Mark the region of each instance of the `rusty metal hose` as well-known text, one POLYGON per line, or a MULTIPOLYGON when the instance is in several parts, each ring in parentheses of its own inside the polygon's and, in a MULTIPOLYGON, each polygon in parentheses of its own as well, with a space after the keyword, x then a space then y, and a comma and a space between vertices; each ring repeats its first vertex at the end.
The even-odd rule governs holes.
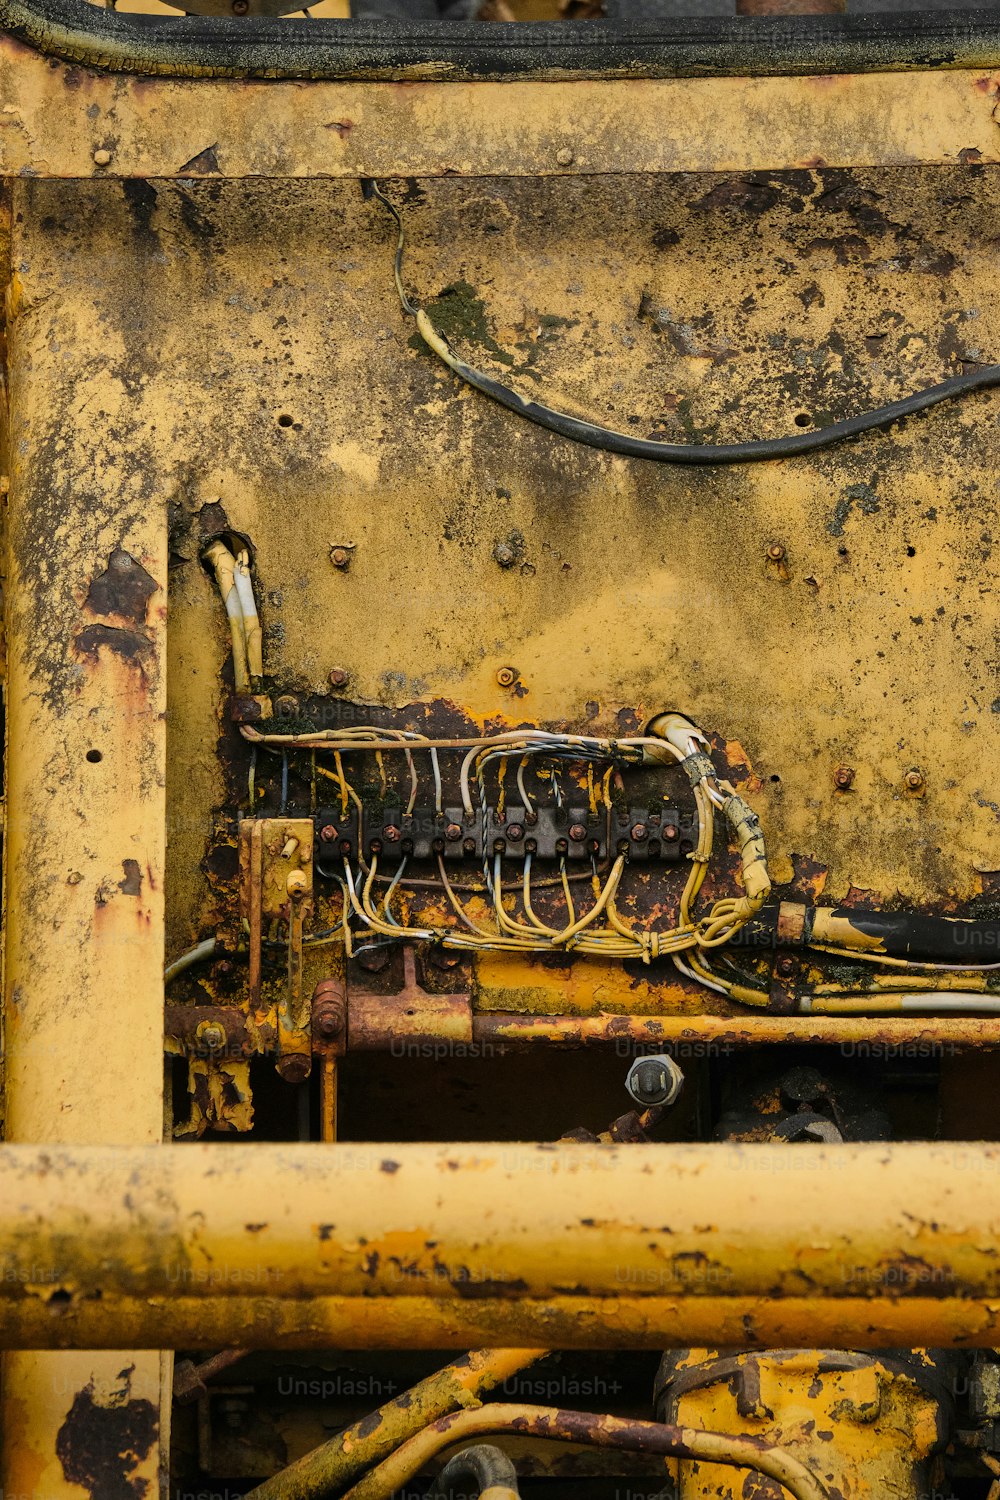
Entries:
POLYGON ((470 1438, 507 1433, 518 1438, 533 1437, 612 1449, 701 1460, 757 1471, 779 1482, 798 1500, 829 1500, 823 1485, 803 1463, 786 1450, 766 1444, 763 1440, 635 1419, 526 1405, 495 1403, 476 1411, 463 1411, 430 1424, 362 1478, 343 1500, 384 1500, 414 1477, 443 1449, 470 1438))
POLYGON ((544 1357, 550 1351, 538 1349, 484 1349, 465 1354, 338 1434, 250 1492, 244 1500, 313 1500, 343 1491, 368 1468, 381 1462, 438 1419, 462 1409, 478 1406, 480 1397, 544 1357))

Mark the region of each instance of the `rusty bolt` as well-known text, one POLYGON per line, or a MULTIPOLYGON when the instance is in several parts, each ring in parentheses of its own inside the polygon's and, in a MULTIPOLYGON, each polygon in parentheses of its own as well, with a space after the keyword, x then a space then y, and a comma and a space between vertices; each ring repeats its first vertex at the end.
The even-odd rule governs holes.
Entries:
POLYGON ((108 166, 112 160, 111 152, 103 147, 94 151, 92 158, 96 166, 103 167, 108 166))
POLYGON ((775 542, 769 545, 767 549, 767 555, 770 560, 774 562, 780 562, 784 560, 786 556, 786 549, 783 544, 775 542))
POLYGON ((517 549, 508 541, 498 541, 493 550, 493 558, 501 568, 507 569, 513 566, 517 559, 517 549))
POLYGON ((456 841, 462 837, 462 830, 461 825, 454 823, 449 823, 446 828, 445 834, 448 841, 456 841))
POLYGON ((637 823, 631 827, 631 837, 633 841, 640 842, 645 841, 648 836, 648 830, 646 825, 642 823, 637 823))
POLYGON ((679 835, 679 830, 674 824, 667 824, 663 830, 664 839, 669 842, 677 841, 679 835))
POLYGON ((502 687, 511 687, 516 683, 518 676, 517 670, 511 666, 506 666, 499 669, 496 674, 497 683, 502 687))
POLYGON ((277 716, 286 718, 294 716, 298 709, 298 703, 295 697, 289 694, 285 694, 278 697, 274 700, 274 710, 277 716))
POLYGON ((783 956, 778 959, 776 966, 777 973, 784 978, 792 977, 796 971, 796 964, 794 958, 787 956, 783 956))
POLYGON ((319 1035, 328 1040, 341 1034, 346 1024, 346 994, 343 986, 339 981, 332 979, 324 979, 316 985, 312 1000, 312 1023, 314 1031, 319 1035))
POLYGON ((351 558, 350 551, 346 548, 339 546, 334 546, 330 552, 330 559, 334 566, 340 569, 345 569, 349 566, 351 558))
POLYGON ((249 0, 232 0, 231 10, 236 15, 246 15, 249 10, 249 0))
POLYGON ((391 960, 391 951, 387 948, 371 948, 357 953, 355 960, 359 966, 367 972, 379 972, 388 966, 391 960))
POLYGON ((586 837, 587 830, 584 824, 572 824, 569 830, 569 838, 575 842, 582 842, 586 837))
POLYGON ((468 838, 463 841, 463 853, 467 855, 474 855, 476 852, 476 842, 474 838, 468 838))
POLYGON ((570 166, 574 159, 574 153, 572 149, 568 147, 563 147, 558 150, 556 157, 557 164, 564 167, 570 166))
POLYGON ((507 829, 507 835, 508 839, 517 842, 524 838, 524 826, 518 823, 511 823, 507 829))
POLYGON ((210 1021, 201 1021, 195 1029, 195 1040, 201 1047, 214 1052, 223 1049, 227 1042, 227 1033, 222 1023, 210 1021))
POLYGON ((328 678, 330 685, 335 688, 343 688, 349 683, 349 674, 345 669, 339 668, 335 668, 330 671, 328 678))
POLYGON ((308 1054, 298 1053, 292 1053, 277 1059, 276 1070, 281 1078, 288 1083, 301 1083, 308 1077, 311 1071, 311 1058, 308 1054))
POLYGON ((912 768, 906 772, 905 780, 905 784, 908 789, 914 791, 922 789, 924 785, 924 777, 921 771, 916 768, 912 768))
POLYGON ((229 959, 221 959, 212 966, 212 973, 214 977, 223 978, 227 978, 233 974, 234 970, 234 963, 229 959))
POLYGON ((383 830, 384 839, 391 843, 399 842, 401 838, 401 830, 395 825, 388 825, 383 830))
POLYGON ((855 775, 855 769, 845 764, 839 764, 834 772, 834 783, 837 788, 843 790, 850 788, 853 783, 855 775))
POLYGON ((326 824, 321 827, 319 833, 320 840, 325 843, 330 843, 336 840, 338 836, 338 830, 333 824, 326 824))

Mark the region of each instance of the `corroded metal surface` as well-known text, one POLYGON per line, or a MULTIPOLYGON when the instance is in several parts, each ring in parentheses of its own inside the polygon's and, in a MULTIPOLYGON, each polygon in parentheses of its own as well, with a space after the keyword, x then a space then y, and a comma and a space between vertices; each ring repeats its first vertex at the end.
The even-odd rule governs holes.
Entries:
MULTIPOLYGON (((132 407, 127 368, 117 336, 78 303, 74 266, 48 259, 44 231, 15 189, 13 251, 18 275, 8 303, 11 446, 8 575, 7 789, 6 1140, 39 1144, 158 1142, 162 1128, 162 977, 164 921, 167 524, 161 495, 139 458, 151 437, 132 407)), ((156 1352, 10 1356, 4 1360, 2 1485, 8 1494, 141 1494, 156 1480, 160 1448, 160 1361, 156 1352)))
POLYGON ((684 1329, 703 1322, 705 1298, 717 1313, 748 1318, 753 1340, 773 1334, 786 1298, 842 1318, 847 1342, 893 1324, 873 1303, 915 1304, 944 1343, 995 1340, 1000 1288, 995 1246, 1000 1212, 994 1186, 1000 1152, 984 1145, 818 1146, 802 1152, 783 1146, 591 1146, 562 1143, 545 1147, 509 1144, 487 1147, 378 1145, 299 1148, 262 1145, 221 1158, 214 1147, 47 1149, 12 1146, 0 1150, 0 1187, 10 1210, 0 1226, 0 1251, 9 1274, 2 1287, 5 1342, 103 1340, 107 1329, 127 1327, 140 1347, 176 1303, 180 1343, 186 1343, 202 1302, 208 1329, 220 1334, 217 1301, 231 1296, 259 1309, 239 1338, 244 1347, 274 1338, 285 1314, 299 1329, 309 1298, 340 1300, 339 1336, 378 1326, 395 1298, 416 1298, 429 1316, 392 1329, 396 1347, 430 1342, 448 1322, 425 1305, 502 1300, 512 1309, 505 1344, 530 1343, 523 1332, 551 1320, 555 1344, 622 1335, 620 1303, 634 1303, 629 1339, 669 1338, 661 1318, 668 1304, 684 1329), (117 1291, 112 1303, 92 1295, 111 1283, 117 1291))
POLYGON ((130 86, 109 74, 49 60, 5 36, 0 39, 0 173, 72 178, 409 177, 711 171, 998 161, 1000 136, 994 116, 1000 73, 990 65, 949 72, 843 74, 813 78, 641 79, 452 84, 438 89, 421 84, 240 82, 166 79, 130 86))

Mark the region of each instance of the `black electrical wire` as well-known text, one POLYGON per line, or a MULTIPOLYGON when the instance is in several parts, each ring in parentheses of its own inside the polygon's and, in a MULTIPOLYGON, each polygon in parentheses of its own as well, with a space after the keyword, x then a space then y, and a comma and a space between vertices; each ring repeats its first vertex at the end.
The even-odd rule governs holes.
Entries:
POLYGON ((374 182, 364 184, 366 195, 376 195, 395 218, 399 230, 395 262, 395 281, 403 310, 416 318, 418 329, 427 346, 464 382, 517 415, 570 440, 617 455, 663 463, 694 465, 726 465, 783 459, 814 452, 869 431, 885 428, 901 419, 960 396, 1000 386, 1000 365, 984 366, 974 372, 957 376, 871 411, 839 421, 821 429, 773 439, 760 439, 730 444, 685 445, 635 437, 589 422, 523 397, 494 378, 466 364, 454 354, 445 338, 434 328, 426 311, 414 305, 405 292, 402 277, 402 258, 405 240, 401 215, 374 182))

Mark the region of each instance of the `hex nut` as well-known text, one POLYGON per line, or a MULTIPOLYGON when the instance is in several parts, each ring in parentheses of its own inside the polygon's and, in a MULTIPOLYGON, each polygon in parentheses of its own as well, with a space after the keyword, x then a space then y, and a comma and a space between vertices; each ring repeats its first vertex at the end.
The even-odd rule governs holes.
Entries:
POLYGON ((657 1106, 668 1106, 674 1103, 680 1095, 684 1081, 683 1072, 673 1058, 665 1054, 637 1058, 632 1064, 626 1078, 626 1089, 635 1102, 645 1108, 657 1106))

